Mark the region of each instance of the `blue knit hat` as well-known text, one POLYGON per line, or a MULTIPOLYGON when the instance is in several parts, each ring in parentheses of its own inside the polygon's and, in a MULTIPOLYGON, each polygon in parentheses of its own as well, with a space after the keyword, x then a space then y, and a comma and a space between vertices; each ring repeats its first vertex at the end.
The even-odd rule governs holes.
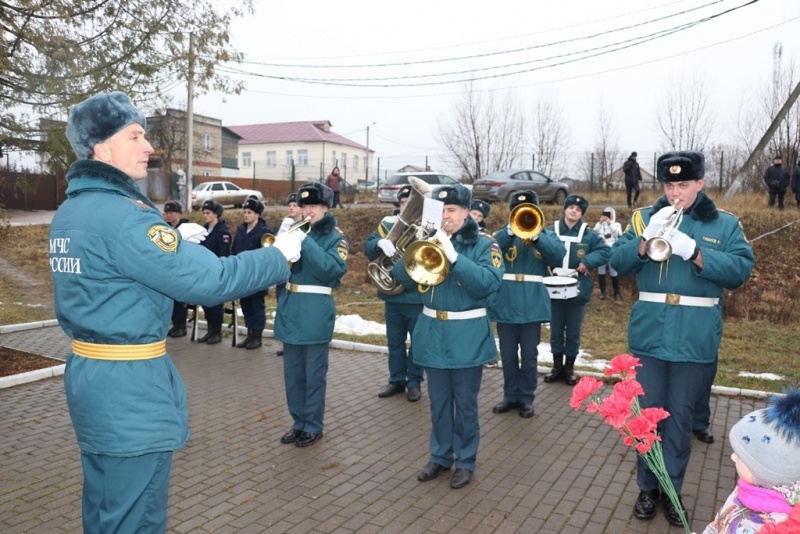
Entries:
POLYGON ((122 92, 116 91, 109 93, 99 93, 76 105, 70 109, 66 131, 66 135, 78 159, 89 159, 96 144, 104 142, 115 134, 131 124, 139 124, 145 129, 146 121, 144 114, 133 106, 130 98, 122 92))
POLYGON ((705 170, 703 153, 695 151, 680 151, 676 152, 668 152, 659 157, 657 161, 657 177, 660 182, 669 182, 698 180, 704 177, 705 170))
POLYGON ((436 187, 432 192, 430 198, 441 201, 445 204, 455 204, 463 207, 469 209, 471 200, 471 191, 459 183, 452 185, 445 185, 436 187))
POLYGON ((800 481, 800 390, 792 388, 785 396, 773 396, 768 401, 767 408, 755 411, 745 416, 730 429, 729 438, 734 452, 751 471, 753 485, 769 488, 791 484, 800 481))

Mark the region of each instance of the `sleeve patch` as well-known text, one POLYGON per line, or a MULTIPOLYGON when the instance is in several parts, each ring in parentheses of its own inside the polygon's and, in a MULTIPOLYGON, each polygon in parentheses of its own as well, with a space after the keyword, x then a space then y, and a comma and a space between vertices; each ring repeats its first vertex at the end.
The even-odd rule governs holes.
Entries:
POLYGON ((349 244, 345 239, 341 239, 338 244, 337 250, 340 257, 343 261, 347 261, 349 254, 349 244))
POLYGON ((147 232, 148 237, 162 252, 172 253, 176 252, 178 247, 179 237, 176 231, 168 226, 164 225, 154 225, 147 232))

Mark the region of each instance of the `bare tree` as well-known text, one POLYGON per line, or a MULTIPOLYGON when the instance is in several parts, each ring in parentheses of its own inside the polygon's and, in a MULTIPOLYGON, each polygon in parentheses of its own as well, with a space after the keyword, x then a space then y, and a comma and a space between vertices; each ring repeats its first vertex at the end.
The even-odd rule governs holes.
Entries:
POLYGON ((663 137, 662 146, 665 150, 692 150, 703 151, 714 130, 714 115, 709 105, 709 100, 704 75, 699 72, 689 72, 680 77, 673 78, 661 95, 656 112, 656 120, 663 137))
POLYGON ((438 123, 438 140, 447 150, 446 157, 452 165, 458 169, 463 181, 470 182, 488 173, 513 167, 521 162, 524 140, 524 119, 515 98, 510 93, 505 95, 500 103, 496 101, 492 92, 478 92, 471 81, 465 84, 465 90, 461 100, 453 104, 448 119, 440 119, 438 123))
POLYGON ((594 184, 599 183, 604 190, 612 189, 619 180, 620 173, 613 173, 621 164, 621 159, 619 145, 619 135, 613 125, 613 114, 602 101, 598 113, 596 131, 593 150, 586 155, 581 163, 587 182, 594 184))
POLYGON ((551 95, 545 95, 538 98, 534 104, 532 126, 529 131, 530 137, 531 151, 533 155, 536 169, 544 174, 557 179, 563 175, 566 164, 566 155, 568 151, 570 133, 565 118, 563 109, 556 98, 551 95))

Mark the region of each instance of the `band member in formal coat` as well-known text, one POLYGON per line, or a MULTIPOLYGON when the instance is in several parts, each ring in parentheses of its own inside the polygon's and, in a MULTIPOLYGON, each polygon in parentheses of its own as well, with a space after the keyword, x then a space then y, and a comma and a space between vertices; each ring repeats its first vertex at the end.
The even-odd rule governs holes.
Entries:
MULTIPOLYGON (((384 302, 386 331, 387 335, 389 377, 388 384, 377 394, 381 398, 386 398, 407 390, 407 399, 412 402, 418 402, 421 397, 420 385, 423 380, 423 370, 413 362, 413 331, 422 309, 420 294, 416 291, 404 291, 398 294, 391 295, 378 290, 377 295, 384 302), (407 349, 406 342, 411 335, 411 347, 407 349)), ((364 253, 370 261, 376 260, 383 252, 388 258, 396 254, 395 244, 385 238, 401 215, 413 188, 410 184, 406 184, 397 192, 397 200, 400 205, 398 212, 390 216, 384 217, 376 230, 364 242, 364 253)))
MULTIPOLYGON (((720 211, 704 191, 704 155, 700 152, 682 151, 663 154, 657 161, 657 177, 663 184, 665 194, 652 206, 635 211, 623 237, 613 246, 610 263, 623 276, 635 276, 640 299, 633 305, 628 330, 628 341, 631 352, 642 361, 636 377, 645 391, 639 402, 642 408, 661 407, 671 415, 659 424, 664 463, 675 490, 680 494, 691 451, 693 411, 699 397, 707 392, 715 365, 723 328, 722 311, 723 289, 736 289, 747 280, 754 266, 753 250, 745 238, 739 219, 731 214, 720 211), (672 255, 664 262, 652 261, 646 252, 646 242, 659 235, 667 222, 682 209, 683 213, 667 235, 672 255)), ((652 519, 660 498, 659 481, 640 458, 637 462, 637 484, 640 490, 633 514, 639 519, 652 519)), ((681 525, 679 509, 670 502, 665 502, 665 516, 672 525, 681 525)))
POLYGON ((401 262, 395 264, 391 275, 409 291, 420 291, 423 304, 423 312, 418 319, 414 331, 415 348, 414 361, 426 370, 432 423, 429 461, 418 475, 420 481, 432 480, 455 464, 456 468, 450 482, 451 489, 461 488, 469 483, 475 469, 479 442, 478 397, 484 364, 497 359, 497 353, 487 308, 495 302, 503 273, 502 257, 498 246, 491 237, 480 232, 477 223, 469 217, 470 191, 458 184, 436 187, 430 197, 443 202, 442 228, 436 231, 436 237, 450 266, 449 274, 442 283, 433 287, 419 285, 412 280, 401 262))
MULTIPOLYGON (((538 348, 540 341, 542 323, 550 321, 551 303, 547 289, 543 283, 543 277, 548 276, 548 269, 560 266, 566 252, 564 245, 552 231, 544 229, 532 239, 524 239, 515 235, 511 226, 507 224, 493 235, 503 254, 505 266, 501 288, 495 305, 490 308, 489 318, 496 322, 503 372, 503 400, 492 408, 494 413, 503 413, 519 408, 519 415, 524 418, 534 417, 533 403, 537 386, 538 348)), ((522 204, 539 205, 538 195, 533 191, 525 190, 513 194, 509 204, 511 210, 522 204)))
MULTIPOLYGON (((243 203, 243 223, 238 227, 232 243, 231 253, 235 255, 262 247, 261 240, 264 235, 271 232, 264 220, 260 217, 264 209, 263 204, 254 197, 250 197, 243 203)), ((262 336, 266 323, 266 311, 264 298, 268 295, 268 290, 263 290, 239 299, 247 332, 246 338, 238 343, 235 347, 253 350, 262 346, 262 336)))
POLYGON ((288 259, 301 251, 296 238, 282 239, 276 246, 233 258, 219 258, 205 248, 187 241, 186 224, 174 229, 165 223, 155 205, 140 191, 136 181, 146 178, 149 156, 154 152, 145 135, 145 115, 134 107, 129 97, 121 92, 98 93, 71 108, 65 133, 77 157, 67 173, 67 199, 57 210, 50 227, 49 251, 54 287, 55 312, 60 326, 72 341, 72 350, 67 356, 64 383, 67 405, 79 447, 83 472, 82 517, 84 533, 162 533, 166 531, 169 477, 173 452, 184 447, 189 437, 187 397, 180 374, 165 349, 173 300, 210 306, 243 296, 289 278, 288 259))
POLYGON ((548 383, 563 378, 566 385, 574 385, 577 381, 574 372, 574 365, 580 348, 581 332, 585 315, 586 306, 590 300, 593 284, 590 271, 608 262, 610 249, 605 243, 602 237, 589 228, 582 218, 589 206, 588 200, 579 195, 572 194, 565 199, 564 214, 551 229, 566 246, 566 253, 561 267, 553 270, 554 274, 561 276, 577 276, 579 293, 576 297, 568 299, 551 299, 550 342, 554 365, 552 371, 543 379, 548 383))
POLYGON ((477 199, 471 200, 470 212, 469 210, 470 215, 477 224, 481 230, 489 232, 488 231, 485 220, 488 216, 491 208, 490 204, 484 201, 477 199))
MULTIPOLYGON (((303 185, 297 192, 297 201, 305 216, 310 217, 310 230, 302 243, 302 259, 292 265, 290 278, 279 300, 275 323, 275 337, 284 343, 284 377, 288 409, 293 421, 292 428, 281 437, 281 443, 305 447, 312 445, 322 439, 328 366, 329 344, 333 335, 336 313, 332 289, 339 286, 347 268, 349 245, 345 236, 337 226, 336 219, 329 210, 333 205, 333 192, 323 184, 315 182, 303 185)), ((304 233, 305 228, 288 233, 304 233)))

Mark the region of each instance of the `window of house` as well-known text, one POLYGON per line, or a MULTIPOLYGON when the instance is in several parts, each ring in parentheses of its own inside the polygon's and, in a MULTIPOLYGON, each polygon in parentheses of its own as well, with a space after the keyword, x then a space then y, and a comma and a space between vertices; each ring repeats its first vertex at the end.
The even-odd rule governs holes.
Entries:
POLYGON ((342 153, 341 156, 341 165, 342 169, 347 168, 347 155, 346 153, 342 153))
POLYGON ((212 145, 212 138, 211 134, 205 133, 207 134, 203 134, 203 148, 206 152, 211 151, 212 145))
POLYGON ((359 157, 356 155, 354 155, 353 158, 353 164, 352 166, 353 170, 358 170, 359 166, 359 157))
POLYGON ((286 153, 286 165, 292 165, 293 163, 293 151, 291 150, 287 150, 286 153))
POLYGON ((308 150, 304 149, 300 149, 302 150, 298 150, 298 165, 303 166, 307 166, 308 164, 308 150))
POLYGON ((251 152, 243 152, 242 155, 242 167, 250 167, 251 165, 251 152))
POLYGON ((203 171, 203 176, 207 177, 210 176, 210 171, 203 171))
POLYGON ((266 156, 266 165, 269 167, 275 167, 276 165, 276 160, 277 156, 275 151, 267 151, 266 156))

